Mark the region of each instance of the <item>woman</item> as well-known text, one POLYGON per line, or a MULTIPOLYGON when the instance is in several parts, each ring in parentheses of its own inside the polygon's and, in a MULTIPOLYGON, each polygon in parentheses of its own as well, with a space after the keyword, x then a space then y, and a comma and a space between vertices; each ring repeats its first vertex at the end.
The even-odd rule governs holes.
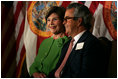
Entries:
POLYGON ((41 44, 39 49, 37 57, 35 59, 34 63, 31 65, 30 70, 30 75, 36 78, 40 77, 41 78, 45 78, 49 73, 50 72, 55 68, 60 56, 61 50, 64 44, 69 40, 67 36, 65 36, 65 28, 63 24, 64 15, 65 13, 65 9, 60 7, 54 6, 52 7, 51 7, 47 13, 46 17, 45 17, 47 25, 48 25, 48 27, 53 34, 52 37, 49 38, 44 40, 41 44))

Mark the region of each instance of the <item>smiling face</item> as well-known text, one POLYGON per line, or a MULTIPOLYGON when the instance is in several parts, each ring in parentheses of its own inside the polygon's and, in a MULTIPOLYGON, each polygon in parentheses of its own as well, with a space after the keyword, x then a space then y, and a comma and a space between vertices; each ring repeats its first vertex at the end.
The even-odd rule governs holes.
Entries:
POLYGON ((66 33, 70 36, 74 35, 72 34, 76 32, 77 28, 76 29, 77 25, 77 21, 73 20, 72 17, 74 17, 74 10, 76 9, 72 8, 71 9, 67 9, 65 14, 65 18, 68 18, 64 20, 63 24, 65 25, 66 33), (71 18, 70 19, 70 17, 71 17, 71 18))
POLYGON ((59 17, 56 13, 52 13, 47 19, 47 23, 48 27, 53 34, 58 34, 62 32, 64 27, 63 28, 63 23, 62 22, 59 18, 59 17))

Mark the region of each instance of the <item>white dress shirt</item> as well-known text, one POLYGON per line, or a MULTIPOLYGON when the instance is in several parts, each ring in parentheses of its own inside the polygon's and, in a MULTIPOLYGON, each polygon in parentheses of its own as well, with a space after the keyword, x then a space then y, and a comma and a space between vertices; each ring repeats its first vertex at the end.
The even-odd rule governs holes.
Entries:
POLYGON ((86 30, 85 30, 81 32, 74 37, 73 47, 73 49, 75 45, 80 38, 86 30))

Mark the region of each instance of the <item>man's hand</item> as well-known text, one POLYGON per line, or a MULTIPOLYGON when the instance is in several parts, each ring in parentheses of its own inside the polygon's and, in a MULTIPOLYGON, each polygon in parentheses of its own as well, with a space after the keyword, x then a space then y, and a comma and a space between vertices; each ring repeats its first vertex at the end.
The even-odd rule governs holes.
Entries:
POLYGON ((33 77, 36 78, 46 78, 46 75, 44 73, 40 73, 37 72, 33 73, 33 77))

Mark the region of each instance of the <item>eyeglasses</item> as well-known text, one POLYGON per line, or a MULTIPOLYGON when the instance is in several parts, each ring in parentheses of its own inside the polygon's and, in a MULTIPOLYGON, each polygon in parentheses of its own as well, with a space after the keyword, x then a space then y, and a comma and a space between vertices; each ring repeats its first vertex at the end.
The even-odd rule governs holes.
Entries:
POLYGON ((65 16, 64 21, 67 21, 67 19, 71 19, 76 20, 81 17, 66 17, 65 16))

